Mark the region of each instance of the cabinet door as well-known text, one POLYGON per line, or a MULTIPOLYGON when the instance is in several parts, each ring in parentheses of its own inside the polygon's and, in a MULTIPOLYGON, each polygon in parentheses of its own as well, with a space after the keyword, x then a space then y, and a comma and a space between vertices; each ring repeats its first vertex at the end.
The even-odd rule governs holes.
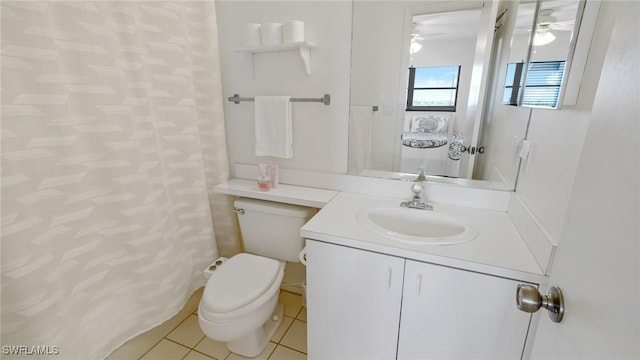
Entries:
POLYGON ((307 240, 307 303, 308 359, 395 359, 397 346, 404 265, 404 259, 311 240, 307 240))
POLYGON ((398 359, 428 359, 432 358, 445 359, 521 359, 530 321, 531 315, 517 310, 515 303, 516 286, 519 282, 482 274, 407 260, 406 264, 398 352, 398 359))

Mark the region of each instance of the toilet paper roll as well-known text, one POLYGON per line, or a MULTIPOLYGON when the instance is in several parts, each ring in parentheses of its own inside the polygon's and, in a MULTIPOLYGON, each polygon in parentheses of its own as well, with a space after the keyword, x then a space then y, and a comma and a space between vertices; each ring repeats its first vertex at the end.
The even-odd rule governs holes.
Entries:
POLYGON ((291 20, 283 23, 283 42, 286 43, 305 42, 304 27, 304 22, 299 20, 291 20))
POLYGON ((261 26, 261 37, 262 45, 274 45, 282 43, 283 35, 282 31, 283 25, 282 23, 263 23, 261 26))
POLYGON ((244 38, 244 46, 249 47, 253 47, 262 45, 261 38, 261 24, 257 23, 250 23, 245 25, 244 38))

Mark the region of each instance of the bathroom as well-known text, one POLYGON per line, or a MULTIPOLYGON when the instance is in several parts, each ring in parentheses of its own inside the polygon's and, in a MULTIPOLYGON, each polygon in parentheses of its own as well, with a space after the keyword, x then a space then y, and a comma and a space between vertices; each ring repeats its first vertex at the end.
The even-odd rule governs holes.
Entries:
MULTIPOLYGON (((411 181, 349 175, 349 114, 351 105, 378 105, 380 116, 393 117, 395 99, 381 98, 388 102, 352 103, 352 53, 355 10, 369 1, 38 2, 2 1, 2 358, 41 358, 28 352, 39 345, 43 358, 64 359, 238 359, 237 355, 199 333, 197 307, 204 283, 203 270, 219 256, 230 258, 242 250, 233 204, 235 197, 217 189, 232 180, 255 181, 258 163, 279 165, 281 187, 253 196, 271 196, 293 185, 323 191, 382 196, 405 201, 411 197, 411 181), (329 93, 331 103, 293 103, 293 158, 257 157, 254 152, 254 115, 252 102, 233 103, 226 99, 236 94, 242 97, 286 95, 296 98, 319 98, 329 93), (304 21, 304 38, 315 45, 310 51, 309 74, 301 57, 291 51, 255 54, 252 69, 241 58, 244 24, 295 21, 304 21)), ((561 323, 553 323, 542 311, 534 314, 535 334, 528 339, 525 358, 640 358, 639 267, 638 196, 638 35, 639 4, 632 1, 597 1, 599 9, 576 104, 558 110, 484 105, 491 121, 483 125, 485 137, 502 120, 517 120, 513 127, 526 128, 526 138, 533 150, 518 171, 512 153, 506 162, 516 168, 502 176, 510 191, 497 190, 492 175, 473 174, 472 185, 489 182, 493 188, 440 184, 443 178, 428 178, 424 193, 431 203, 473 206, 470 202, 494 202, 512 219, 528 218, 517 228, 519 235, 540 238, 554 249, 541 272, 564 291, 567 312, 561 323)), ((306 344, 321 340, 306 337, 307 313, 302 300, 299 272, 285 275, 284 282, 295 284, 279 293, 285 306, 282 334, 268 345, 262 358, 291 359, 313 357, 306 344)), ((401 68, 377 76, 397 84, 401 68)), ((508 147, 522 131, 501 137, 508 147)), ((433 6, 434 2, 406 1, 406 6, 433 6)), ((515 2, 488 3, 498 11, 515 2)), ((482 157, 476 170, 491 160, 482 157)), ((404 18, 405 12, 385 14, 404 18)))

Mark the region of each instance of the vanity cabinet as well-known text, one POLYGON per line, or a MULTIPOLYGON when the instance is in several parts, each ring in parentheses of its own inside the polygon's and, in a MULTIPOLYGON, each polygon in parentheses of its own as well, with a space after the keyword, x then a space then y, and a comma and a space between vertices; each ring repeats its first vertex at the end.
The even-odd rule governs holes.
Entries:
POLYGON ((308 359, 392 359, 396 357, 404 265, 404 259, 396 257, 307 240, 307 257, 308 359))
POLYGON ((516 308, 515 297, 517 284, 522 283, 507 279, 410 260, 406 260, 404 278, 404 287, 402 301, 402 310, 397 359, 433 358, 484 359, 521 359, 532 314, 521 312, 516 308))
POLYGON ((522 356, 532 314, 517 311, 515 302, 516 281, 508 279, 371 252, 307 239, 308 359, 392 359, 457 358, 518 359, 522 356))

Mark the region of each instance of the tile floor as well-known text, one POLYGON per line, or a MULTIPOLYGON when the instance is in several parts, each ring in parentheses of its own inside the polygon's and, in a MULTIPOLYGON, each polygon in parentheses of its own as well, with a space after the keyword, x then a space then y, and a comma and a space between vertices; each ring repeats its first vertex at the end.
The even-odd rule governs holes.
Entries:
MULTIPOLYGON (((214 341, 206 337, 200 329, 197 316, 197 306, 203 290, 198 290, 188 301, 183 310, 171 319, 155 328, 129 341, 111 354, 106 360, 212 360, 237 360, 246 358, 229 352, 224 343, 214 341)), ((280 291, 280 301, 285 305, 285 316, 281 325, 274 335, 263 353, 252 359, 269 360, 306 360, 307 345, 306 340, 306 308, 302 306, 301 296, 290 292, 280 291)))

